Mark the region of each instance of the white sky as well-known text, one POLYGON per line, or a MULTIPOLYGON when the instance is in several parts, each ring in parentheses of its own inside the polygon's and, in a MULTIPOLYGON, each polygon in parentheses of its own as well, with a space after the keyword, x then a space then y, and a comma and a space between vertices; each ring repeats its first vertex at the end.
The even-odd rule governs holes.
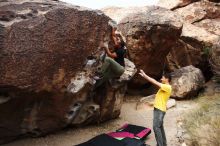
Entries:
POLYGON ((157 4, 158 0, 60 0, 62 1, 76 5, 88 7, 89 8, 98 9, 109 6, 117 6, 121 7, 138 6, 155 5, 157 4))

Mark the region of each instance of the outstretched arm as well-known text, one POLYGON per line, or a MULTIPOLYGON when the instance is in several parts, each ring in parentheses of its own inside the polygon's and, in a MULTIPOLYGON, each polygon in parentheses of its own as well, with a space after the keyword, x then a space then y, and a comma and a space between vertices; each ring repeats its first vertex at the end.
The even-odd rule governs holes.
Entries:
POLYGON ((142 70, 141 69, 139 75, 140 75, 148 81, 157 86, 158 86, 160 89, 162 84, 154 79, 145 74, 146 73, 142 70))

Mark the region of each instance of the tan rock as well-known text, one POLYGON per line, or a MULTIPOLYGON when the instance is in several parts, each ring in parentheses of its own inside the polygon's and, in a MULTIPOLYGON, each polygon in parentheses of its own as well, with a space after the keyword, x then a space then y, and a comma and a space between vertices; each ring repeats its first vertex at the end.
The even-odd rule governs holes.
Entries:
POLYGON ((172 89, 172 95, 170 95, 174 98, 179 99, 191 98, 196 96, 201 88, 203 88, 205 81, 204 77, 202 73, 199 69, 192 66, 188 66, 177 70, 172 73, 172 79, 171 83, 172 89))
POLYGON ((200 21, 204 19, 213 19, 220 18, 220 5, 218 4, 206 1, 200 1, 191 4, 185 7, 181 8, 175 10, 175 12, 183 17, 184 21, 188 23, 192 23, 200 21))
POLYGON ((184 38, 191 38, 204 43, 204 45, 216 44, 216 42, 218 42, 220 37, 217 35, 211 33, 207 31, 203 28, 199 27, 196 26, 191 24, 185 23, 183 26, 181 37, 184 38))
POLYGON ((206 19, 199 22, 193 24, 199 27, 203 28, 209 32, 216 35, 220 36, 220 18, 216 18, 218 19, 206 19))
POLYGON ((139 12, 145 12, 147 11, 149 7, 145 6, 147 7, 130 7, 126 8, 120 7, 108 7, 101 9, 104 13, 112 19, 116 21, 118 23, 124 18, 132 14, 139 12))
MULTIPOLYGON (((171 11, 163 8, 157 7, 149 7, 147 12, 143 13, 137 13, 130 15, 126 18, 122 19, 119 25, 119 29, 122 33, 126 40, 128 51, 129 58, 134 62, 138 69, 142 69, 148 74, 154 77, 158 77, 161 75, 163 68, 165 59, 167 54, 169 53, 170 49, 180 35, 182 26, 181 19, 171 11)), ((146 83, 143 79, 137 76, 136 76, 132 83, 134 87, 139 87, 135 85, 146 83)))
POLYGON ((159 0, 158 4, 157 5, 161 7, 163 7, 169 9, 173 9, 171 10, 176 9, 180 7, 183 7, 187 5, 196 1, 199 1, 197 0, 159 0))

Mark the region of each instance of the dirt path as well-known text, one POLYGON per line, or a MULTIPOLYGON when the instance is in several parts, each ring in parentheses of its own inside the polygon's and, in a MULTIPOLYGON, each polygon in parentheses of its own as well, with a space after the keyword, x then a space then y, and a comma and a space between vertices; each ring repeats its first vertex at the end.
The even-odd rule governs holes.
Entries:
MULTIPOLYGON (((126 101, 123 105, 120 117, 117 119, 106 122, 99 125, 88 126, 84 128, 64 130, 55 134, 52 134, 45 137, 37 138, 31 138, 19 140, 5 145, 3 146, 72 146, 83 142, 99 134, 114 131, 125 123, 129 123, 138 125, 148 127, 152 129, 152 124, 153 108, 145 104, 141 104, 136 111, 136 101, 133 97, 131 100, 126 101)), ((178 101, 176 106, 168 110, 166 114, 164 124, 167 138, 168 142, 168 146, 179 146, 180 144, 176 138, 177 130, 177 120, 181 118, 183 112, 185 112, 196 106, 196 103, 193 101, 178 101)), ((146 141, 146 143, 152 146, 156 146, 156 142, 154 136, 153 129, 151 134, 146 141)))

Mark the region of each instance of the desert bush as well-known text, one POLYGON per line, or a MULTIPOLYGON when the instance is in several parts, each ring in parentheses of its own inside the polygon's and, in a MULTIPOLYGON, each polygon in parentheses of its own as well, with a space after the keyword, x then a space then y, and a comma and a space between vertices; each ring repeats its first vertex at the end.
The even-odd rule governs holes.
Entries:
POLYGON ((220 95, 216 95, 210 97, 206 96, 199 98, 198 101, 199 106, 195 109, 188 113, 184 116, 184 127, 188 136, 188 141, 190 145, 195 146, 219 146, 220 144, 220 111, 219 113, 220 105, 220 95))

